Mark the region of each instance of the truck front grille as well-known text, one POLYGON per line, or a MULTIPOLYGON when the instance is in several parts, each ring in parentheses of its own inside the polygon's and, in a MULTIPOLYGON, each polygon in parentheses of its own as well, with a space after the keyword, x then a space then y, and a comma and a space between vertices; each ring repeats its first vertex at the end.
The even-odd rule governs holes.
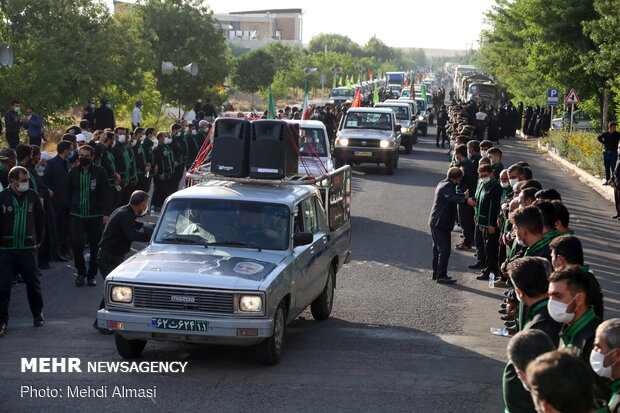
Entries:
POLYGON ((366 148, 380 147, 380 139, 348 139, 348 146, 351 147, 362 147, 360 148, 368 147, 366 148))
POLYGON ((134 286, 134 308, 141 308, 200 312, 230 314, 234 313, 234 295, 230 293, 224 293, 195 290, 175 289, 152 287, 142 287, 134 286))

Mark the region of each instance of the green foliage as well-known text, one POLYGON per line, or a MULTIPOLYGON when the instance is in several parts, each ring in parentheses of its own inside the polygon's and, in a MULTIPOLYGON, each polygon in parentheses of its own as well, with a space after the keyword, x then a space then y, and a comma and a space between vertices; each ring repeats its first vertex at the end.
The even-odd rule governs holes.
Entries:
POLYGON ((382 41, 375 36, 371 37, 363 48, 363 52, 364 56, 369 57, 373 57, 380 61, 387 61, 395 59, 396 54, 395 50, 387 45, 382 41))
POLYGON ((339 34, 327 33, 321 33, 321 34, 314 36, 311 40, 308 46, 309 54, 324 53, 327 48, 327 52, 333 52, 341 54, 349 54, 355 57, 362 57, 363 53, 361 47, 347 36, 339 34))
POLYGON ((236 67, 233 76, 233 81, 242 92, 255 93, 262 88, 267 88, 273 82, 276 71, 274 58, 267 52, 261 49, 257 49, 236 59, 236 67))
POLYGON ((567 131, 551 131, 549 135, 541 139, 541 144, 556 154, 573 163, 580 168, 595 176, 604 177, 604 166, 601 159, 602 145, 598 142, 596 133, 579 131, 571 133, 567 131))
POLYGON ((131 113, 137 101, 142 101, 144 105, 142 112, 143 125, 153 125, 157 124, 160 118, 161 108, 163 104, 161 95, 157 88, 155 74, 151 71, 143 74, 139 87, 135 92, 117 85, 110 85, 104 92, 113 104, 113 109, 115 112, 118 124, 124 123, 126 127, 131 125, 131 113))
POLYGON ((198 96, 202 94, 206 86, 213 86, 223 83, 231 60, 230 51, 223 33, 209 8, 200 0, 141 0, 135 8, 142 22, 140 27, 154 55, 146 67, 155 71, 158 88, 166 102, 176 101, 180 97, 177 88, 179 86, 181 105, 191 105, 198 96), (159 69, 162 61, 170 61, 176 66, 184 66, 192 62, 197 62, 199 70, 198 76, 194 77, 185 72, 177 72, 170 76, 163 75, 159 69))

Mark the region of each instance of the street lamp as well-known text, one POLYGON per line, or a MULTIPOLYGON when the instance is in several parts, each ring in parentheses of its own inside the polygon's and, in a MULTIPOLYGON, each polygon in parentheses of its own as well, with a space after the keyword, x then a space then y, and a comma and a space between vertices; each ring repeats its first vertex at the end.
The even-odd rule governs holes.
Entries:
POLYGON ((184 71, 189 73, 194 77, 198 75, 198 67, 197 63, 193 62, 185 66, 174 66, 171 62, 163 61, 161 68, 163 75, 172 75, 175 71, 179 73, 177 76, 177 90, 178 112, 178 118, 181 119, 181 106, 180 99, 181 101, 180 87, 180 71, 184 71))

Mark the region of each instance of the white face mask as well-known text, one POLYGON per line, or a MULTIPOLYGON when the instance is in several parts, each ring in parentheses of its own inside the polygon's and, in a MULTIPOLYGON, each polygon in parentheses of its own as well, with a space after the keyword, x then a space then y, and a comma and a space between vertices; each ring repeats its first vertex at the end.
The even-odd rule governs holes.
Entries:
POLYGON ((123 143, 125 143, 126 139, 126 136, 124 135, 119 135, 118 138, 118 142, 123 143))
POLYGON ((167 144, 171 144, 172 142, 172 138, 167 137, 164 139, 164 143, 167 144))
POLYGON ((18 106, 14 108, 14 110, 16 113, 20 112, 20 107, 18 106))
POLYGON ((549 300, 547 305, 550 316, 557 322, 562 323, 568 323, 572 321, 575 316, 575 312, 569 313, 566 311, 569 305, 575 300, 577 296, 576 296, 568 303, 564 303, 551 299, 549 300))
POLYGON ((483 157, 483 158, 487 156, 487 151, 485 150, 481 150, 481 157, 483 157))
POLYGON ((491 178, 489 177, 485 177, 480 179, 481 183, 486 184, 490 181, 491 178))
POLYGON ((17 190, 19 192, 25 192, 29 190, 29 182, 24 182, 22 183, 18 183, 17 190))
POLYGON ((191 131, 192 135, 196 135, 197 134, 197 130, 193 130, 191 131))
POLYGON ((506 188, 510 187, 510 183, 508 182, 503 181, 501 182, 500 183, 501 187, 505 189, 506 188))
POLYGON ((519 179, 509 179, 509 182, 510 186, 514 187, 519 181, 517 180, 519 179))
POLYGON ((184 130, 186 132, 190 131, 189 130, 189 127, 185 127, 184 130))
POLYGON ((605 378, 611 378, 612 372, 612 367, 617 363, 614 363, 606 367, 604 365, 604 361, 607 356, 616 350, 615 349, 605 354, 603 354, 595 351, 591 351, 589 362, 594 372, 598 375, 605 378))
POLYGON ((136 140, 132 140, 131 142, 131 146, 134 147, 137 143, 137 141, 136 140))

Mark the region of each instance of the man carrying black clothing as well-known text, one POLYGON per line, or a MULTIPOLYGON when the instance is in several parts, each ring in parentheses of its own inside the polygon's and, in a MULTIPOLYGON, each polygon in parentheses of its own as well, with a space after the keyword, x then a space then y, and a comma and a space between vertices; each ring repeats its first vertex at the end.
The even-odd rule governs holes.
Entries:
POLYGON ((620 132, 617 132, 617 122, 610 122, 608 126, 608 131, 601 134, 597 137, 598 141, 604 145, 604 150, 603 155, 606 178, 605 184, 608 184, 610 180, 618 158, 618 145, 620 141, 620 132))
POLYGON ((84 145, 79 152, 79 166, 72 168, 69 173, 69 204, 71 219, 71 229, 75 266, 78 273, 75 282, 76 286, 80 287, 84 285, 84 279, 88 278, 88 286, 96 286, 95 277, 98 271, 97 261, 98 245, 101 239, 103 226, 106 222, 111 211, 111 200, 107 174, 103 168, 93 164, 94 151, 90 146, 84 145), (86 267, 83 253, 85 242, 85 235, 88 239, 90 250, 90 258, 88 271, 86 267))
POLYGON ((94 129, 100 129, 102 130, 107 128, 111 129, 115 129, 115 120, 113 111, 112 111, 110 103, 105 99, 101 99, 101 106, 94 111, 93 116, 93 121, 92 125, 94 129))
POLYGON ((19 114, 20 110, 20 105, 18 101, 13 101, 9 110, 4 114, 5 121, 6 135, 6 139, 10 147, 14 149, 16 148, 20 141, 19 135, 22 126, 22 122, 21 118, 19 114))
POLYGON ((36 249, 44 236, 45 222, 43 209, 39 197, 33 190, 29 189, 30 179, 28 171, 24 167, 16 166, 10 170, 9 175, 10 186, 0 193, 0 269, 0 327, 0 337, 7 333, 8 313, 12 283, 17 274, 21 275, 26 285, 29 306, 34 319, 34 327, 40 327, 45 323, 42 312, 43 304, 36 264, 36 249))
MULTIPOLYGON (((132 242, 146 242, 150 240, 153 230, 135 219, 147 214, 149 207, 149 197, 147 193, 143 191, 134 191, 130 198, 129 204, 120 207, 112 213, 103 233, 101 241, 99 245, 98 262, 101 274, 104 279, 119 265, 124 261, 125 257, 130 251, 132 242)), ((105 307, 104 299, 102 300, 99 308, 101 309, 105 307)), ((97 321, 95 320, 94 327, 97 328, 97 321)), ((104 332, 109 332, 105 329, 100 329, 104 332)))
POLYGON ((451 233, 456 217, 456 205, 468 203, 471 206, 475 206, 474 200, 456 192, 456 186, 463 176, 463 172, 460 168, 453 167, 448 170, 447 178, 440 182, 436 188, 433 207, 429 219, 429 223, 433 240, 433 274, 432 279, 444 284, 451 284, 457 281, 447 275, 447 270, 451 247, 451 233))

